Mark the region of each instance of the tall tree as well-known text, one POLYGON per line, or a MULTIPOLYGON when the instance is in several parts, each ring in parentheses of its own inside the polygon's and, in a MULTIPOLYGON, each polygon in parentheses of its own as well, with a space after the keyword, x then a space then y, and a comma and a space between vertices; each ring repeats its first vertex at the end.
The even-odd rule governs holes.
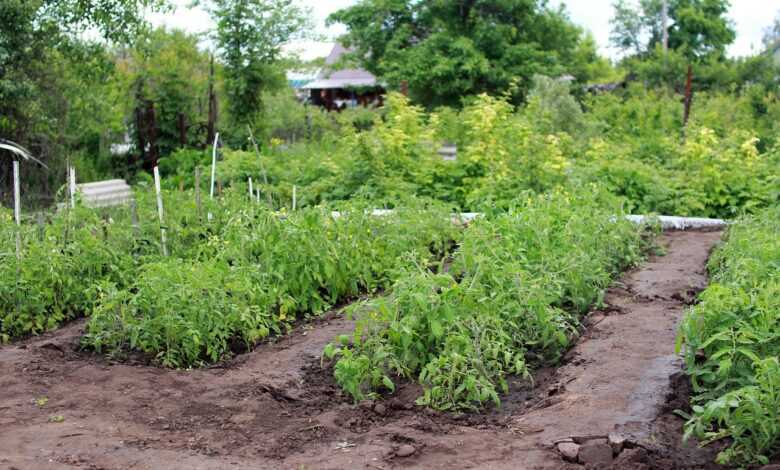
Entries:
MULTIPOLYGON (((184 142, 206 143, 205 123, 208 112, 206 103, 209 79, 209 55, 198 47, 199 37, 177 30, 168 30, 163 27, 141 33, 132 47, 118 53, 117 67, 125 82, 124 89, 128 95, 135 95, 128 101, 133 104, 129 107, 145 109, 148 101, 152 101, 159 133, 158 145, 161 156, 165 156, 184 142), (203 133, 199 132, 198 123, 203 123, 203 133), (141 96, 137 98, 139 89, 143 89, 141 96)), ((137 124, 131 127, 134 134, 142 131, 137 124)))
MULTIPOLYGON (((104 104, 97 99, 110 74, 111 63, 105 51, 105 43, 124 43, 145 25, 144 14, 147 8, 160 9, 165 8, 165 0, 1 0, 0 5, 0 82, 0 134, 26 145, 46 161, 77 150, 83 143, 69 138, 75 129, 81 136, 85 129, 94 129, 92 122, 104 104), (103 38, 103 43, 85 41, 80 34, 86 31, 97 32, 103 38)), ((0 200, 10 183, 8 159, 0 158, 0 200)), ((34 184, 45 191, 52 181, 41 176, 40 182, 23 175, 26 185, 34 184)), ((50 165, 53 174, 58 174, 57 166, 50 165)))
POLYGON ((294 39, 304 37, 310 24, 308 12, 290 0, 209 0, 206 4, 216 24, 215 39, 224 68, 227 107, 230 119, 236 124, 243 124, 251 122, 262 108, 262 92, 279 87, 284 83, 284 73, 278 65, 282 50, 282 46, 294 39))
POLYGON ((618 0, 614 5, 614 14, 611 20, 612 29, 610 39, 613 46, 627 54, 642 55, 650 54, 664 39, 663 3, 666 1, 668 8, 667 34, 669 47, 682 53, 690 60, 724 57, 726 47, 733 42, 736 36, 732 23, 726 16, 730 5, 728 0, 640 0, 638 4, 631 3, 627 0, 618 0))
POLYGON ((764 46, 768 49, 777 46, 780 42, 780 12, 779 10, 773 22, 769 27, 765 28, 764 33, 762 40, 764 46))
POLYGON ((328 21, 346 24, 348 32, 343 39, 346 45, 354 48, 354 55, 367 69, 383 78, 394 88, 407 80, 412 98, 429 106, 459 104, 463 96, 484 92, 501 93, 511 89, 520 90, 516 98, 521 99, 535 73, 551 74, 580 73, 585 69, 569 66, 574 63, 583 32, 571 22, 563 10, 549 7, 546 0, 439 0, 423 2, 412 0, 362 0, 354 6, 335 12, 328 21), (521 79, 519 86, 514 87, 517 77, 521 79))

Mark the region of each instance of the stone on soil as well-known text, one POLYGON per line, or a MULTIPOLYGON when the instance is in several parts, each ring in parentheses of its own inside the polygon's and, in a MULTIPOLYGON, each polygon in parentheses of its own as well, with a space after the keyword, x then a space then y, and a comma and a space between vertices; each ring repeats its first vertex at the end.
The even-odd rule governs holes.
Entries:
POLYGON ((605 442, 589 442, 580 446, 578 454, 578 462, 584 465, 592 465, 601 468, 611 465, 613 461, 613 451, 611 446, 605 442))
POLYGON ((395 455, 398 457, 406 457, 410 456, 416 452, 416 450, 414 446, 407 444, 403 444, 405 445, 402 445, 396 450, 395 455))
POLYGON ((608 440, 609 444, 612 448, 614 455, 619 454, 623 449, 626 441, 625 437, 615 433, 609 433, 608 440))
POLYGON ((580 448, 580 445, 573 442, 562 442, 557 444, 557 447, 559 452, 565 460, 572 462, 576 462, 580 448))

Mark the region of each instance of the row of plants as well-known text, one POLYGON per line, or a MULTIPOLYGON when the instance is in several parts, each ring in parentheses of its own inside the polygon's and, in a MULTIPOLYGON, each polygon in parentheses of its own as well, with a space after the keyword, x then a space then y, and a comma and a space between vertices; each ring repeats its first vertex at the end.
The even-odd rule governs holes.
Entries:
POLYGON ((686 424, 686 437, 695 436, 707 443, 727 438, 729 445, 718 456, 719 462, 740 465, 768 463, 770 457, 780 451, 780 306, 780 209, 773 208, 740 220, 730 227, 725 243, 716 250, 707 265, 712 282, 700 296, 700 302, 687 313, 680 330, 678 348, 684 345, 686 365, 693 386, 692 411, 686 424))
POLYGON ((153 189, 141 183, 136 189, 136 208, 89 209, 82 206, 53 213, 44 224, 26 223, 21 225, 22 257, 17 259, 14 248, 15 228, 9 211, 2 211, 0 254, 0 340, 5 341, 49 330, 72 318, 91 315, 83 345, 105 353, 122 354, 134 349, 146 353, 167 366, 184 367, 220 359, 239 343, 250 345, 272 332, 282 332, 301 315, 315 314, 357 295, 386 288, 404 262, 426 262, 436 256, 444 256, 458 229, 450 221, 450 210, 443 205, 407 200, 407 206, 383 217, 372 217, 366 212, 369 205, 355 201, 345 205, 338 219, 324 208, 308 208, 293 212, 274 212, 230 188, 214 200, 203 197, 199 205, 194 191, 164 191, 168 257, 163 257, 153 189))
POLYGON ((221 359, 239 344, 247 348, 272 333, 284 333, 295 320, 307 315, 315 315, 361 294, 385 289, 406 263, 429 263, 432 258, 444 256, 456 230, 446 211, 439 208, 403 209, 383 217, 373 217, 359 206, 335 219, 328 210, 312 208, 294 212, 283 218, 265 209, 255 210, 250 208, 235 214, 228 223, 241 227, 228 229, 222 237, 211 237, 204 242, 212 252, 192 259, 169 258, 142 265, 133 281, 121 287, 107 281, 96 286, 97 305, 92 311, 83 343, 100 352, 123 354, 129 351, 140 351, 171 367, 191 367, 221 359))
POLYGON ((56 327, 63 322, 85 314, 93 307, 94 301, 87 287, 104 279, 119 284, 123 284, 134 269, 134 261, 125 250, 119 250, 106 241, 105 223, 95 212, 80 208, 73 213, 66 215, 62 214, 41 227, 34 224, 23 224, 20 228, 22 244, 22 258, 17 258, 15 250, 15 226, 12 221, 11 212, 0 213, 0 259, 0 343, 31 334, 38 334, 56 327))
MULTIPOLYGON (((780 197, 780 147, 776 140, 780 111, 778 95, 753 86, 734 94, 698 94, 690 122, 684 126, 679 96, 667 91, 631 87, 621 92, 584 97, 581 104, 570 95, 567 85, 539 76, 525 107, 515 107, 504 98, 482 95, 470 98, 461 111, 441 107, 429 113, 397 94, 389 94, 384 110, 375 114, 373 124, 364 130, 345 125, 314 140, 285 145, 276 140, 258 155, 253 151, 225 149, 217 173, 227 184, 245 186, 250 176, 276 208, 291 206, 293 186, 297 187, 298 205, 334 204, 357 197, 368 197, 380 204, 394 204, 397 197, 410 194, 438 199, 464 212, 506 210, 519 192, 527 190, 542 193, 554 188, 593 182, 626 199, 626 210, 638 213, 664 213, 673 215, 733 218, 777 203, 780 197), (444 162, 436 151, 442 142, 457 144, 457 160, 444 162)), ((208 169, 211 154, 184 150, 163 160, 163 169, 172 185, 192 186, 195 163, 208 169)))
POLYGON ((640 260, 648 243, 641 228, 614 216, 621 213, 618 202, 604 191, 590 185, 571 194, 560 190, 541 196, 528 195, 507 212, 475 220, 461 236, 460 243, 446 269, 431 270, 425 265, 411 264, 394 284, 389 295, 354 306, 350 313, 358 317, 354 334, 342 336, 326 347, 323 357, 335 360, 334 373, 336 381, 356 400, 378 397, 382 392, 393 391, 398 380, 417 380, 425 389, 418 403, 442 410, 479 408, 491 402, 498 405, 509 375, 528 376, 532 367, 556 361, 578 333, 579 317, 593 304, 601 303, 604 289, 619 272, 640 260))

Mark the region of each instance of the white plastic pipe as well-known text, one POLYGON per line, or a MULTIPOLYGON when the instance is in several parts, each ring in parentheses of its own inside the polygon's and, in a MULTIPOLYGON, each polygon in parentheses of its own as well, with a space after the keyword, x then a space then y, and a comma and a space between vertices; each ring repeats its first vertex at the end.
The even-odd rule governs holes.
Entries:
POLYGON ((19 164, 18 160, 13 160, 13 167, 14 191, 14 214, 16 226, 15 242, 16 248, 16 254, 18 259, 21 259, 21 236, 20 231, 21 215, 20 192, 20 183, 19 164))
POLYGON ((219 133, 216 133, 213 145, 212 165, 211 174, 210 197, 212 200, 214 197, 215 186, 216 168, 217 146, 219 137, 219 133))
MULTIPOLYGON (((701 218, 691 217, 665 216, 625 215, 627 220, 636 224, 640 224, 653 221, 658 220, 663 229, 672 229, 679 230, 709 228, 725 228, 729 222, 722 219, 701 218)), ((467 213, 461 213, 453 216, 454 221, 470 222, 483 215, 481 213, 469 212, 467 213)), ((395 211, 386 209, 375 209, 369 212, 374 216, 386 216, 391 214, 395 211)), ((343 214, 338 211, 332 211, 330 215, 334 218, 340 218, 343 214)), ((616 217, 610 218, 615 221, 616 217)))
POLYGON ((156 192, 158 211, 159 220, 160 224, 161 236, 161 244, 163 256, 168 256, 167 246, 166 241, 166 231, 164 227, 164 219, 163 202, 161 192, 161 185, 160 181, 159 170, 157 166, 155 166, 153 171, 154 171, 155 188, 156 192))
POLYGON ((16 225, 20 226, 21 215, 20 202, 20 184, 19 163, 16 159, 13 162, 14 196, 14 214, 16 225))
POLYGON ((656 219, 660 222, 662 229, 672 229, 679 230, 709 228, 723 228, 729 225, 727 221, 720 219, 701 218, 693 217, 663 216, 627 215, 626 219, 637 224, 644 223, 656 219))
POLYGON ((71 208, 75 208, 75 204, 76 182, 76 176, 75 167, 71 166, 69 168, 69 189, 71 208))

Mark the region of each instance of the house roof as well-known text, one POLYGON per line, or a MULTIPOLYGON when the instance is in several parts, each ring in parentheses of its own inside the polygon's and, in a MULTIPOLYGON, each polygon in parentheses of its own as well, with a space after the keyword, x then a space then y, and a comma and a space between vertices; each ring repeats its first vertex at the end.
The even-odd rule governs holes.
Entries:
MULTIPOLYGON (((361 69, 349 69, 337 70, 323 69, 320 73, 317 79, 303 86, 304 89, 330 89, 354 87, 363 87, 378 86, 377 78, 369 72, 361 69)), ((342 56, 351 51, 336 42, 325 62, 328 67, 338 63, 342 56)))

